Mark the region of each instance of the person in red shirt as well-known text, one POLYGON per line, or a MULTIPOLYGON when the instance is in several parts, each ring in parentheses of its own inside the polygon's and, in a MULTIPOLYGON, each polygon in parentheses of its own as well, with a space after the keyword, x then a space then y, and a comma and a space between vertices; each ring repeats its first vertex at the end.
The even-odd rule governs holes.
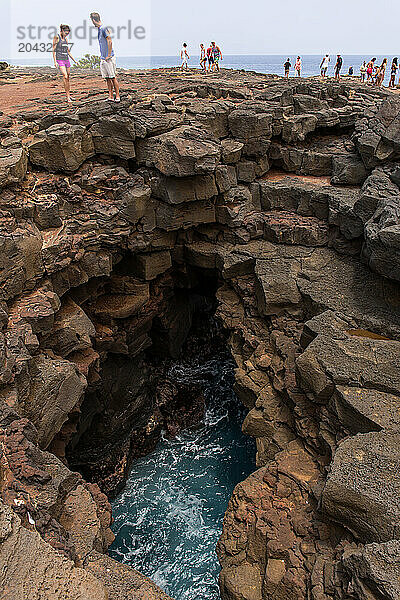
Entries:
POLYGON ((301 58, 302 57, 298 56, 295 63, 295 67, 294 67, 298 77, 302 76, 301 75, 301 71, 302 65, 301 58))

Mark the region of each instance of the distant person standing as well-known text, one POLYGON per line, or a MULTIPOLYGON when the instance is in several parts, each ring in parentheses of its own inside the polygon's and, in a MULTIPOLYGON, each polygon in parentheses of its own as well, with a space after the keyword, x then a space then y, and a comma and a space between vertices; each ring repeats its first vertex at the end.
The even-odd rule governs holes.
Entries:
POLYGON ((297 76, 300 77, 301 75, 301 71, 302 65, 301 58, 302 57, 298 56, 295 63, 295 68, 294 66, 297 76))
POLYGON ((377 58, 373 58, 368 62, 367 67, 367 83, 371 82, 373 75, 374 66, 376 59, 377 58))
POLYGON ((339 81, 340 79, 340 72, 343 65, 343 60, 341 56, 342 55, 337 55, 337 60, 335 66, 335 79, 339 81))
POLYGON ((53 38, 53 52, 54 66, 59 69, 61 74, 63 77, 63 83, 67 98, 67 102, 71 104, 72 100, 70 94, 70 58, 75 62, 70 52, 67 36, 70 32, 70 27, 67 25, 60 25, 60 33, 53 38))
POLYGON ((287 78, 289 77, 289 73, 291 66, 292 66, 289 58, 287 58, 287 60, 284 64, 285 77, 287 78))
POLYGON ((348 74, 349 76, 353 76, 354 72, 354 70, 352 66, 350 66, 349 69, 348 74))
POLYGON ((204 46, 201 42, 200 47, 200 65, 204 73, 205 72, 207 71, 207 62, 206 51, 204 46))
POLYGON ((364 61, 360 68, 360 80, 361 82, 365 82, 365 80, 367 69, 366 61, 364 61))
POLYGON ((330 61, 330 57, 327 53, 320 64, 320 69, 321 75, 324 79, 326 76, 330 61))
POLYGON ((388 88, 394 88, 395 86, 395 82, 396 76, 398 69, 398 59, 399 58, 395 57, 392 62, 391 69, 391 75, 388 88))
POLYGON ((377 72, 376 83, 377 86, 380 87, 382 86, 385 76, 387 64, 387 58, 384 58, 377 72))
POLYGON ((110 31, 108 28, 102 25, 99 13, 94 12, 89 15, 93 24, 98 30, 98 38, 100 49, 100 71, 102 76, 106 81, 109 93, 108 101, 120 102, 120 91, 116 73, 116 59, 113 47, 110 31))
POLYGON ((374 67, 374 72, 372 77, 372 81, 373 85, 377 85, 377 83, 380 71, 380 65, 375 64, 374 67))
POLYGON ((190 59, 187 49, 187 45, 188 44, 184 43, 183 44, 180 55, 181 61, 181 71, 188 70, 188 62, 190 59))
POLYGON ((213 42, 211 44, 213 57, 214 61, 213 67, 215 71, 220 71, 219 62, 222 58, 222 53, 220 49, 216 44, 217 43, 213 42))
POLYGON ((210 71, 214 70, 213 69, 214 61, 212 45, 211 43, 207 50, 208 69, 210 71))

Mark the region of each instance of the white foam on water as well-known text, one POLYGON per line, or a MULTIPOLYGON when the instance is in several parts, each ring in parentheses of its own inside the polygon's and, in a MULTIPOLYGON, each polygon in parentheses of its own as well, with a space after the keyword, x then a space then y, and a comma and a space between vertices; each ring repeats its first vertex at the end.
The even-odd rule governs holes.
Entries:
POLYGON ((115 541, 110 552, 113 557, 132 566, 151 578, 163 589, 177 600, 216 600, 220 597, 217 582, 219 569, 215 548, 222 529, 223 516, 234 486, 254 470, 254 447, 252 441, 241 434, 242 411, 232 391, 233 380, 231 363, 214 361, 191 369, 182 365, 175 366, 173 374, 176 379, 204 382, 207 408, 203 424, 183 433, 172 440, 162 439, 154 453, 134 463, 126 487, 113 504, 115 541))

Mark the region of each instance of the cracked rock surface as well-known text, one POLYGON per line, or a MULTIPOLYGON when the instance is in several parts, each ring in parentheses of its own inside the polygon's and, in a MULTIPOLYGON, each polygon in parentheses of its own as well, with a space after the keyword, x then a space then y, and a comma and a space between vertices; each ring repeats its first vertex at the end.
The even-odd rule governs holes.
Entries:
POLYGON ((193 423, 201 412, 201 396, 168 380, 161 361, 179 358, 197 312, 210 310, 211 296, 217 301, 216 317, 229 334, 228 342, 235 365, 235 392, 249 410, 242 429, 257 440, 257 471, 236 487, 229 504, 217 550, 221 566, 220 586, 223 600, 396 600, 399 596, 400 270, 400 98, 349 79, 340 83, 296 80, 232 71, 206 77, 192 72, 183 77, 167 70, 122 73, 124 100, 118 105, 105 102, 94 73, 78 73, 73 80, 78 100, 73 107, 64 107, 52 93, 46 102, 28 100, 39 86, 44 94, 53 76, 45 69, 27 69, 15 75, 21 94, 16 98, 11 75, 0 77, 17 106, 1 108, 0 167, 0 584, 6 598, 114 600, 168 597, 146 577, 106 556, 113 539, 109 498, 123 487, 133 459, 153 449, 163 428, 171 433, 193 423))

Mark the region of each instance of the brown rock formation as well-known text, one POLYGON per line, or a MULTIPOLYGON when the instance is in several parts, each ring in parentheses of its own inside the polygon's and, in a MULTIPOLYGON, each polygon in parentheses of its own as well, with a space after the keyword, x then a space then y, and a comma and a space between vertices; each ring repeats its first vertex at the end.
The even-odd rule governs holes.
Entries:
MULTIPOLYGON (((220 582, 223 599, 393 600, 398 596, 399 478, 398 474, 400 318, 399 101, 389 93, 352 83, 320 83, 314 80, 287 81, 253 74, 189 75, 183 82, 162 71, 143 76, 125 73, 126 99, 116 106, 83 93, 77 107, 60 112, 52 100, 31 113, 24 104, 12 120, 4 116, 0 153, 0 326, 0 389, 1 493, 0 564, 14 567, 1 570, 3 587, 10 598, 165 598, 164 594, 141 575, 103 555, 112 539, 110 507, 106 496, 121 488, 134 458, 154 447, 163 426, 170 434, 194 422, 203 409, 200 389, 184 389, 168 379, 163 363, 180 355, 196 312, 209 309, 217 298, 217 317, 230 335, 228 343, 237 365, 236 393, 249 410, 243 430, 256 439, 258 470, 236 488, 227 511, 218 553, 222 568, 220 582)), ((39 81, 46 73, 33 70, 30 77, 39 81)))

